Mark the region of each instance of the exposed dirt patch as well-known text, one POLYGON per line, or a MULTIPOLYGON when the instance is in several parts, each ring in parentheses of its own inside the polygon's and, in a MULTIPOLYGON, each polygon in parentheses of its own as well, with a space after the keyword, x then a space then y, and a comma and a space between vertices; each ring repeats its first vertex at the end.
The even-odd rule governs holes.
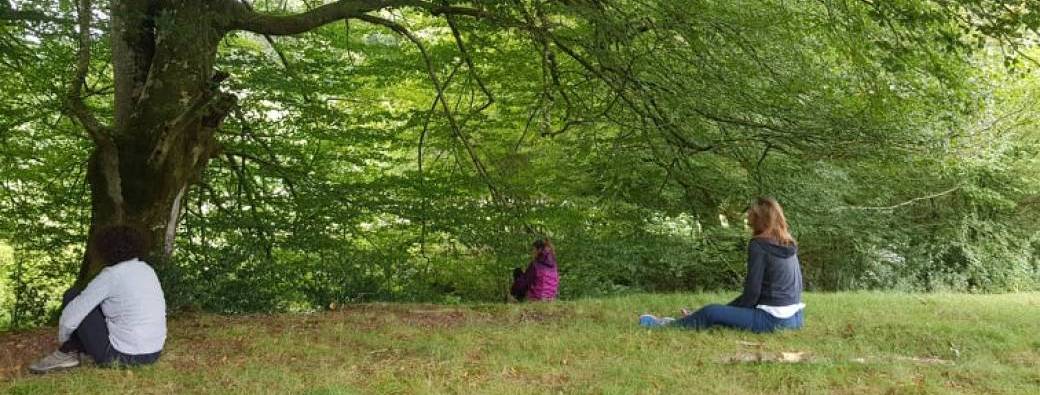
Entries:
POLYGON ((28 366, 37 359, 42 357, 55 350, 58 346, 55 328, 39 328, 35 330, 0 333, 0 381, 6 381, 29 374, 27 370, 28 366))
MULTIPOLYGON (((161 360, 179 370, 194 370, 247 363, 255 338, 281 336, 324 336, 332 326, 344 326, 361 331, 377 330, 392 325, 434 329, 455 328, 474 323, 543 323, 560 321, 573 315, 572 309, 556 306, 486 311, 437 305, 364 304, 344 306, 336 310, 317 313, 226 316, 190 313, 170 317, 168 342, 161 360)), ((27 366, 35 360, 56 349, 55 329, 47 327, 28 331, 0 333, 0 382, 28 375, 27 366)), ((374 360, 401 360, 410 357, 402 350, 375 350, 369 357, 374 360)), ((293 364, 293 356, 285 356, 293 364)), ((479 361, 481 355, 471 355, 479 361)))
POLYGON ((165 350, 161 359, 162 363, 168 363, 178 370, 193 370, 228 365, 242 365, 247 358, 247 340, 243 337, 231 337, 215 338, 207 336, 205 332, 190 332, 175 336, 169 337, 165 350))
POLYGON ((449 307, 433 305, 399 305, 377 304, 351 306, 335 311, 316 315, 322 320, 330 320, 357 326, 361 329, 374 329, 387 325, 402 325, 424 328, 449 328, 458 327, 472 322, 485 321, 491 321, 492 317, 487 313, 465 309, 458 309, 449 307))
POLYGON ((559 308, 532 310, 522 310, 513 318, 518 322, 535 322, 539 323, 544 322, 552 322, 561 321, 569 318, 573 318, 574 312, 570 309, 557 307, 559 308))
POLYGON ((408 325, 426 328, 443 328, 456 327, 464 324, 467 320, 467 314, 460 311, 455 311, 447 310, 443 311, 433 310, 414 310, 409 312, 399 313, 395 313, 398 319, 408 325))

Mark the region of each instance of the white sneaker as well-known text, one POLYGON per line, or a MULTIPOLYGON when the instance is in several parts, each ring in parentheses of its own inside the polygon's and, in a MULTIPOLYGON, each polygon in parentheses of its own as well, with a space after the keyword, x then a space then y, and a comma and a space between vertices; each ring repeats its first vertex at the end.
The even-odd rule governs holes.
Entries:
POLYGON ((666 326, 670 324, 676 320, 671 317, 667 317, 659 318, 653 315, 648 314, 640 315, 639 324, 644 327, 651 328, 666 326))
POLYGON ((36 374, 41 374, 73 368, 80 365, 79 352, 66 353, 58 350, 51 354, 37 361, 29 366, 29 372, 36 374))

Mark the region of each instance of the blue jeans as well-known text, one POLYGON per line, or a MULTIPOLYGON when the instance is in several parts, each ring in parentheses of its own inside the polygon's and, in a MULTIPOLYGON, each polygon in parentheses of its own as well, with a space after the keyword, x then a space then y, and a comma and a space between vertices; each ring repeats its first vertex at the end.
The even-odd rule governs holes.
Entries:
POLYGON ((710 304, 691 314, 675 321, 670 325, 694 329, 706 329, 719 326, 747 330, 757 333, 765 333, 780 330, 788 330, 799 329, 803 326, 804 320, 803 311, 799 311, 794 316, 784 319, 777 318, 759 308, 749 308, 715 304, 710 304))

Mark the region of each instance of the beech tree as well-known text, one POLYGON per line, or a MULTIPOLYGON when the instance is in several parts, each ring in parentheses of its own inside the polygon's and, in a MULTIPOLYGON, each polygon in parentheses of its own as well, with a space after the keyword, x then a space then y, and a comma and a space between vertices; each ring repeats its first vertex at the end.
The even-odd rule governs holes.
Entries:
POLYGON ((1025 60, 1038 19, 1030 0, 800 1, 600 1, 584 0, 283 2, 122 0, 0 1, 0 233, 0 243, 11 245, 33 274, 0 265, 0 273, 28 287, 15 292, 36 317, 79 267, 81 282, 100 269, 83 237, 110 223, 132 223, 148 230, 154 243, 152 257, 171 296, 198 296, 205 308, 245 311, 288 305, 320 306, 365 298, 492 298, 502 266, 516 263, 532 230, 549 230, 573 258, 565 292, 608 292, 613 286, 665 290, 724 287, 739 281, 742 230, 732 226, 751 195, 779 196, 794 219, 807 265, 807 282, 823 288, 949 285, 953 288, 1005 289, 1027 273, 1029 234, 1027 215, 1011 210, 1034 194, 1024 153, 1034 148, 1029 135, 1029 85, 1001 68, 999 49, 1025 60), (939 278, 927 277, 932 264, 959 268, 939 278), (849 253, 832 245, 857 240, 849 253), (910 262, 892 269, 891 256, 910 262), (240 297, 242 288, 266 294, 240 297), (973 242, 980 233, 993 243, 973 242))
MULTIPOLYGON (((65 111, 80 123, 93 144, 86 175, 90 187, 92 207, 89 236, 104 226, 123 223, 134 224, 149 232, 154 252, 152 259, 165 260, 172 254, 183 197, 213 157, 222 151, 215 135, 235 105, 236 97, 220 88, 228 74, 214 68, 218 45, 225 36, 236 31, 247 31, 271 37, 300 34, 333 22, 355 20, 382 25, 415 39, 409 31, 397 23, 374 15, 376 11, 406 7, 446 18, 459 17, 474 18, 508 27, 522 24, 486 9, 452 6, 443 3, 409 0, 370 1, 344 0, 323 5, 302 13, 290 15, 273 15, 257 12, 246 2, 227 0, 114 0, 110 2, 108 36, 110 40, 114 90, 111 119, 102 119, 84 103, 82 91, 91 61, 92 20, 94 11, 90 0, 78 0, 77 5, 79 45, 74 74, 66 96, 65 111)), ((80 276, 81 281, 90 277, 102 267, 88 242, 80 276)), ((11 17, 33 18, 40 15, 11 13, 11 17)), ((439 84, 431 69, 432 83, 439 84)))

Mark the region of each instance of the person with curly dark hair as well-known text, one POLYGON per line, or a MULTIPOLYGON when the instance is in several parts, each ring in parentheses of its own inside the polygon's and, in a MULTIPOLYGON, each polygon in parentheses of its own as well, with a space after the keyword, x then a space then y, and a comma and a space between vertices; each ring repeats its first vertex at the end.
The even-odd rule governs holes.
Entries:
POLYGON ((97 232, 92 242, 97 257, 107 266, 81 290, 74 287, 65 293, 58 331, 59 349, 31 365, 28 369, 33 373, 45 373, 77 367, 84 356, 90 356, 99 366, 151 364, 157 361, 162 351, 166 336, 166 308, 163 292, 155 272, 149 265, 140 259, 148 251, 148 239, 142 231, 132 226, 118 225, 105 228, 97 232))

